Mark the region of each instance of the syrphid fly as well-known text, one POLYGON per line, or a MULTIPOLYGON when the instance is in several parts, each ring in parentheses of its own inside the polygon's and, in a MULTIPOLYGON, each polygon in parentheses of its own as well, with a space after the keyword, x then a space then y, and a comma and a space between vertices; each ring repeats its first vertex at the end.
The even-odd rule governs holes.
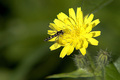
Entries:
POLYGON ((61 29, 60 31, 57 31, 57 33, 53 35, 50 36, 43 41, 47 41, 55 37, 63 34, 64 33, 61 29))

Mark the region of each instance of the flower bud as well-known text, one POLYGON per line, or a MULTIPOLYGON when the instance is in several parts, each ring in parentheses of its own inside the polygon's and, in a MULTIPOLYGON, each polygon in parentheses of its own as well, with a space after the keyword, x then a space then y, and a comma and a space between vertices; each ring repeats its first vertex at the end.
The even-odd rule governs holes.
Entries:
POLYGON ((80 68, 85 68, 88 64, 86 56, 81 55, 83 54, 77 54, 79 55, 75 55, 74 61, 75 61, 77 67, 80 68))
POLYGON ((105 66, 109 63, 110 59, 110 54, 111 53, 107 52, 107 49, 106 51, 102 50, 101 49, 98 53, 97 60, 96 58, 97 62, 97 66, 104 67, 105 66))

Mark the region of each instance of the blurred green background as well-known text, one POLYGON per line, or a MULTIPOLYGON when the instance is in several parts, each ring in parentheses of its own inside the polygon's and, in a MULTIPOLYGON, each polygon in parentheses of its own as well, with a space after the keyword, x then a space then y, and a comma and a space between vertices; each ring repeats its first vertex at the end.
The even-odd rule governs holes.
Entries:
MULTIPOLYGON (((59 58, 59 54, 62 48, 58 49, 54 51, 50 51, 49 48, 53 43, 43 41, 47 36, 48 38, 47 32, 49 23, 53 22, 53 21, 56 17, 58 13, 63 12, 68 15, 68 9, 72 7, 76 10, 76 8, 81 6, 83 11, 85 15, 86 14, 93 12, 95 16, 94 20, 95 19, 99 18, 101 22, 98 26, 93 29, 94 30, 101 30, 102 32, 101 36, 96 39, 100 41, 99 46, 93 46, 89 45, 88 50, 91 56, 96 56, 99 49, 105 49, 107 48, 109 52, 112 52, 112 55, 111 55, 113 62, 117 60, 120 55, 120 4, 120 0, 68 0, 0 0, 0 80, 41 80, 45 79, 46 76, 59 73, 65 72, 69 72, 77 69, 74 62, 73 61, 74 54, 79 53, 76 51, 69 56, 63 59, 59 58)), ((59 79, 62 80, 68 80, 66 79, 59 79)), ((74 80, 72 79, 67 79, 70 80, 74 80)))

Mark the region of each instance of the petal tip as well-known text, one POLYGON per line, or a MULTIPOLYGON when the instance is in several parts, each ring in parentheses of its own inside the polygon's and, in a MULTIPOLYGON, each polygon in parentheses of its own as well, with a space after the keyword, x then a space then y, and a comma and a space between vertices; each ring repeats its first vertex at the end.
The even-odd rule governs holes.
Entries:
POLYGON ((81 7, 77 7, 77 10, 78 8, 81 12, 81 7))
POLYGON ((65 57, 60 55, 60 58, 64 58, 65 57))

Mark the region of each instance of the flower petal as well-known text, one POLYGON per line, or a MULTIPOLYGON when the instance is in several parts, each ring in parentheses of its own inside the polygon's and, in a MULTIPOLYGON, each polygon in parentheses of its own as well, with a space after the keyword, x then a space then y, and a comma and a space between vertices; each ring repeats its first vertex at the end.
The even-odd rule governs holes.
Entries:
POLYGON ((68 16, 62 12, 57 15, 57 16, 59 20, 64 21, 64 19, 68 18, 68 16))
POLYGON ((65 24, 71 26, 72 24, 70 20, 68 19, 70 18, 66 18, 64 21, 65 24))
POLYGON ((79 42, 76 46, 76 50, 80 49, 81 45, 79 42))
POLYGON ((89 38, 88 41, 93 45, 98 45, 98 41, 97 40, 93 38, 89 38))
POLYGON ((91 14, 90 15, 87 20, 88 24, 89 23, 93 20, 94 16, 95 15, 91 14))
POLYGON ((55 31, 53 30, 48 30, 48 34, 51 35, 53 35, 58 32, 55 31))
POLYGON ((92 25, 89 25, 86 29, 86 31, 87 33, 91 31, 92 29, 92 25))
POLYGON ((57 26, 58 27, 62 30, 66 28, 64 27, 65 25, 63 22, 57 19, 56 19, 53 21, 57 26))
POLYGON ((69 46, 69 51, 68 49, 67 55, 69 55, 74 51, 74 47, 73 46, 69 46))
POLYGON ((72 42, 72 44, 75 48, 78 43, 78 39, 76 39, 74 38, 72 42))
POLYGON ((86 48, 88 47, 88 42, 85 38, 83 41, 83 47, 86 48))
POLYGON ((84 18, 84 24, 87 24, 88 15, 87 14, 84 18))
POLYGON ((100 23, 99 19, 97 19, 91 22, 92 26, 93 27, 94 27, 100 23))
POLYGON ((70 17, 75 20, 76 20, 75 12, 73 8, 70 8, 69 11, 69 17, 70 17))
POLYGON ((52 23, 50 23, 49 27, 54 30, 58 31, 61 30, 56 24, 52 23))
POLYGON ((85 48, 81 48, 80 51, 84 57, 85 53, 86 55, 86 49, 85 48))
POLYGON ((82 40, 81 40, 77 43, 76 48, 76 50, 80 49, 82 46, 82 40))
POLYGON ((78 22, 78 25, 82 25, 83 21, 83 14, 81 10, 81 7, 80 7, 76 9, 78 10, 77 11, 76 18, 78 22))
POLYGON ((57 40, 58 38, 59 37, 55 37, 49 40, 48 41, 52 42, 57 40))
POLYGON ((88 38, 92 38, 93 36, 93 34, 87 33, 89 34, 85 34, 84 37, 88 39, 88 38))
POLYGON ((64 21, 64 23, 67 25, 65 27, 71 30, 72 28, 73 30, 73 28, 72 24, 68 18, 67 17, 64 21))
POLYGON ((53 50, 55 50, 61 47, 62 46, 57 43, 55 43, 51 46, 50 47, 51 52, 53 50))
POLYGON ((71 18, 68 18, 72 25, 73 26, 77 25, 76 24, 75 20, 71 18))
POLYGON ((101 31, 93 31, 89 33, 92 34, 92 37, 96 37, 101 35, 101 31))
POLYGON ((60 57, 63 58, 64 58, 67 53, 68 53, 69 49, 69 46, 71 45, 66 45, 62 50, 60 54, 60 57))

